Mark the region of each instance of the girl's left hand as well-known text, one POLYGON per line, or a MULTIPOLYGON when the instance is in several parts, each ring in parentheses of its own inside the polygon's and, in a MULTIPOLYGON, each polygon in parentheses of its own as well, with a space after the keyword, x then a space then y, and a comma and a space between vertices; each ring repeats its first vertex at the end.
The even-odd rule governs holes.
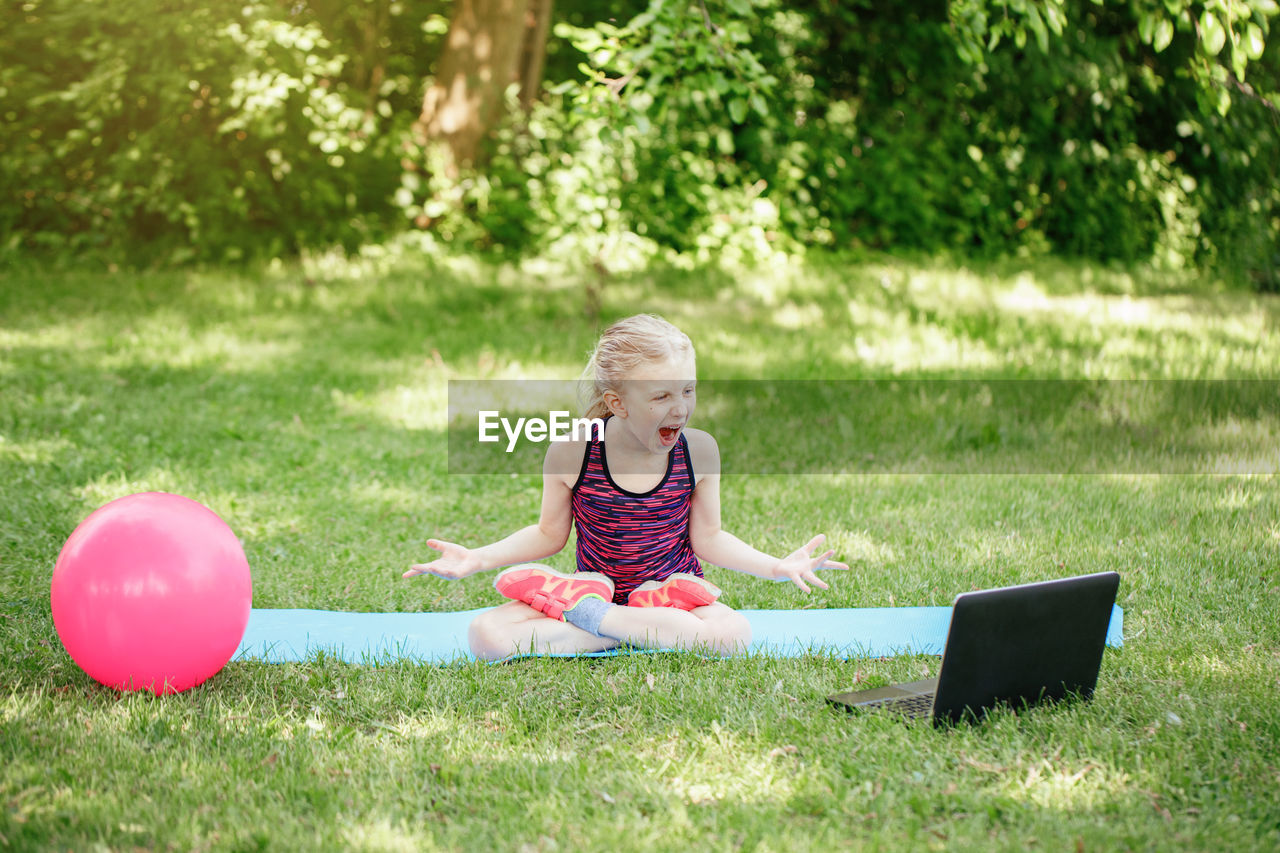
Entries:
POLYGON ((812 556, 813 552, 823 544, 825 537, 822 533, 812 539, 805 545, 781 560, 775 570, 776 580, 788 580, 794 583, 802 590, 807 593, 811 591, 808 583, 823 589, 828 589, 829 585, 817 577, 816 571, 821 568, 848 569, 848 564, 828 559, 834 555, 834 550, 827 550, 816 557, 812 556))

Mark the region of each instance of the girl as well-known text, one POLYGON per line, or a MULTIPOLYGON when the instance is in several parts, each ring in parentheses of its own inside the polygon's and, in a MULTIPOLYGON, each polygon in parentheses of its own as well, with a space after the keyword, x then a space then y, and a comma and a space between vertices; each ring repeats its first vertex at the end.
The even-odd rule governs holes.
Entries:
POLYGON ((605 419, 604 438, 550 443, 544 462, 540 520, 495 543, 474 549, 434 539, 426 543, 441 556, 410 568, 405 577, 428 574, 453 580, 506 565, 493 586, 511 602, 480 614, 469 627, 469 645, 478 658, 496 660, 522 653, 571 654, 606 650, 624 644, 636 647, 703 650, 727 654, 747 648, 751 628, 745 617, 717 600, 721 590, 704 578, 700 560, 766 578, 789 580, 808 593, 811 585, 829 588, 814 572, 822 567, 848 569, 846 564, 829 560, 831 549, 812 557, 825 538, 820 534, 781 560, 760 552, 721 528, 718 445, 709 433, 687 427, 696 405, 695 354, 689 338, 670 323, 654 315, 640 315, 619 321, 604 332, 586 368, 593 390, 586 417, 605 419), (577 528, 577 572, 567 575, 533 562, 561 551, 574 524, 577 528))

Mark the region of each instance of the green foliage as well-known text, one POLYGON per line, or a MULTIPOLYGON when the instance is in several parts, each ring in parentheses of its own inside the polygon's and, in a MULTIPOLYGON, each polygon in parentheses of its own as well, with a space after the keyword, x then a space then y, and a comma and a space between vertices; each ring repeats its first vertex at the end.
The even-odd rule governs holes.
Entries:
POLYGON ((1269 28, 1280 8, 1273 0, 1127 0, 953 0, 938 8, 854 0, 651 0, 612 7, 609 20, 583 0, 557 3, 543 98, 525 113, 512 104, 479 166, 454 176, 409 133, 447 27, 448 3, 377 0, 235 4, 30 0, 5 7, 0 35, 0 181, 16 190, 0 200, 0 252, 82 253, 133 263, 231 260, 338 244, 351 247, 404 227, 424 229, 432 240, 509 253, 540 252, 616 270, 662 255, 692 262, 750 263, 811 247, 866 247, 1008 255, 1066 254, 1104 260, 1152 262, 1157 268, 1214 267, 1263 289, 1280 289, 1280 55, 1269 28))
MULTIPOLYGON (((1033 67, 1032 74, 1060 73, 1063 44, 1081 46, 1068 51, 1106 72, 1102 80, 1123 82, 1125 108, 1097 127, 1113 139, 1117 133, 1128 140, 1118 162, 1114 146, 1107 146, 1116 183, 1149 214, 1127 238, 1145 255, 1174 266, 1189 261, 1222 268, 1264 290, 1280 290, 1280 191, 1277 187, 1277 165, 1280 161, 1280 57, 1267 39, 1280 7, 1274 0, 1135 0, 1119 4, 1026 0, 998 4, 1002 13, 989 22, 987 0, 953 0, 949 7, 959 53, 968 63, 996 65, 1001 54, 994 49, 1002 37, 1012 35, 1021 48, 1030 28, 1047 61, 1033 67), (1047 40, 1044 22, 1063 39, 1047 40), (1099 52, 1099 36, 1111 46, 1099 52)), ((1079 211, 1087 225, 1086 235, 1121 235, 1133 229, 1092 202, 1079 211)), ((1072 214, 1062 223, 1077 226, 1081 217, 1072 214)))
MULTIPOLYGON (((686 253, 701 241, 717 253, 734 244, 712 237, 723 222, 740 242, 758 211, 765 246, 822 245, 952 249, 993 254, 1057 252, 1101 259, 1150 260, 1163 269, 1217 262, 1267 287, 1268 247, 1280 236, 1273 164, 1280 160, 1272 103, 1253 90, 1235 89, 1236 111, 1209 109, 1204 78, 1186 69, 1201 60, 1194 44, 1144 44, 1144 18, 1125 6, 1105 7, 1089 2, 1008 3, 989 23, 986 3, 952 3, 949 15, 887 4, 761 3, 753 4, 752 38, 717 49, 711 35, 730 32, 739 5, 654 3, 629 24, 571 32, 587 59, 589 86, 616 96, 578 100, 576 107, 623 128, 636 178, 627 183, 621 214, 635 232, 686 253), (691 23, 684 31, 654 24, 662 14, 691 23), (1251 217, 1247 223, 1228 198, 1248 198, 1251 217), (698 26, 724 15, 728 24, 698 26)), ((1249 71, 1270 92, 1275 57, 1262 52, 1249 71)))
POLYGON ((341 80, 347 58, 314 24, 280 17, 265 3, 229 6, 190 0, 174 3, 74 2, 47 0, 7 6, 0 38, 0 107, 8 129, 0 145, 0 173, 5 186, 16 188, 16 202, 0 206, 0 223, 9 249, 69 250, 134 261, 227 260, 368 239, 386 210, 394 172, 382 162, 388 157, 377 114, 359 107, 341 80))
POLYGON ((995 49, 1004 38, 1011 38, 1019 49, 1026 48, 1029 31, 1042 52, 1049 51, 1050 33, 1055 37, 1062 36, 1066 22, 1064 0, 1000 0, 996 4, 986 0, 952 0, 948 5, 950 25, 956 40, 956 51, 965 61, 976 65, 982 62, 986 53, 995 49))
POLYGON ((778 81, 754 50, 759 17, 775 4, 769 0, 732 0, 722 3, 654 1, 625 26, 573 31, 561 28, 587 56, 588 84, 574 105, 589 114, 594 106, 612 114, 606 128, 633 127, 627 142, 635 178, 624 183, 621 204, 635 233, 678 251, 705 256, 727 253, 740 257, 756 257, 768 251, 766 232, 777 218, 769 200, 760 198, 761 187, 753 187, 752 162, 738 153, 736 131, 750 120, 769 120, 769 100, 778 81))
MULTIPOLYGON (((1280 11, 1276 0, 1132 0, 1111 4, 1111 12, 1119 11, 1134 21, 1138 40, 1159 55, 1181 38, 1191 46, 1182 68, 1197 82, 1204 106, 1224 114, 1232 107, 1228 84, 1244 82, 1252 64, 1263 58, 1271 21, 1280 11)), ((950 0, 949 13, 959 55, 971 64, 978 64, 1006 38, 1012 38, 1019 49, 1026 47, 1029 32, 1042 52, 1049 52, 1051 31, 1056 38, 1063 35, 1069 15, 1073 18, 1081 15, 1080 4, 1069 4, 1062 0, 950 0)), ((1101 0, 1089 0, 1096 10, 1108 5, 1101 0)), ((1280 90, 1269 88, 1266 94, 1277 95, 1280 90)))
POLYGON ((677 254, 692 262, 757 260, 772 254, 779 219, 773 200, 761 196, 764 185, 748 178, 752 163, 737 156, 734 128, 769 117, 768 97, 777 81, 751 50, 751 27, 762 3, 705 4, 657 0, 625 24, 601 23, 585 28, 561 21, 554 33, 581 52, 575 79, 554 82, 526 116, 514 113, 494 136, 487 161, 455 178, 444 176, 434 155, 425 149, 404 173, 396 200, 411 220, 448 240, 507 250, 537 249, 563 259, 612 270, 634 266, 659 254, 677 254))

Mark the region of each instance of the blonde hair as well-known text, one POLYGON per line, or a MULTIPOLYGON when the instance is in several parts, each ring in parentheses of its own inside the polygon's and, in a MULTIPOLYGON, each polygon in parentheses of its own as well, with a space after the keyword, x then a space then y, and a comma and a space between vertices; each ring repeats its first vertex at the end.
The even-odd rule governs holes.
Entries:
POLYGON ((585 418, 603 418, 609 411, 604 397, 607 390, 617 391, 620 383, 640 365, 661 361, 695 352, 688 336, 668 321, 654 314, 639 314, 617 321, 606 329, 595 346, 582 377, 585 418))

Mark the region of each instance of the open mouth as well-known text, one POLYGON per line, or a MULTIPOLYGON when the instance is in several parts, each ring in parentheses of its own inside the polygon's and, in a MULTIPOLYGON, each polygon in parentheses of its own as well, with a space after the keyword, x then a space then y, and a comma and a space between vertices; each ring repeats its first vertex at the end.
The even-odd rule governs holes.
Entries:
POLYGON ((670 446, 677 440, 681 427, 677 426, 659 427, 660 437, 664 445, 670 446))

